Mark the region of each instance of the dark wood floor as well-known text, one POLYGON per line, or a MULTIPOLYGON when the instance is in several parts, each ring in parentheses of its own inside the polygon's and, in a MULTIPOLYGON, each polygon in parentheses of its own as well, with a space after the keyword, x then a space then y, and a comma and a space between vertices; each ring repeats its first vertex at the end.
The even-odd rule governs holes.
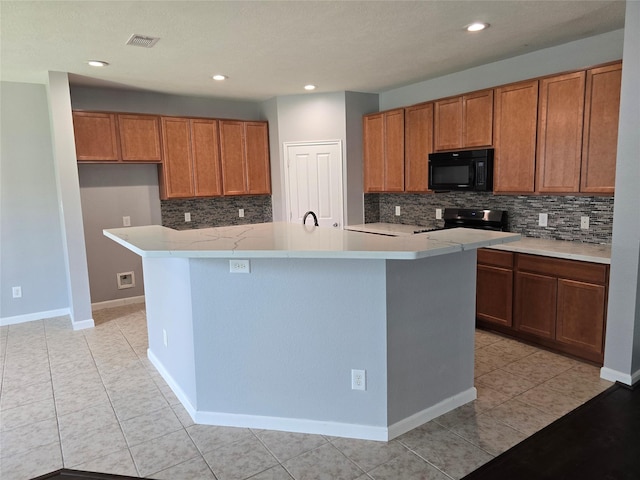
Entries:
POLYGON ((614 480, 640 480, 640 385, 633 389, 620 384, 616 384, 596 397, 466 476, 463 480, 614 480))

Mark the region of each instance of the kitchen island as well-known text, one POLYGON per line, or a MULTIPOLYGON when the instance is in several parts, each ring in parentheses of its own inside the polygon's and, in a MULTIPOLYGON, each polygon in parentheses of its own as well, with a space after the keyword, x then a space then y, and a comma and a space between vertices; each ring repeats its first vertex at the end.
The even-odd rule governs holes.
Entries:
POLYGON ((240 226, 178 231, 159 226, 136 227, 105 230, 104 234, 142 257, 149 341, 148 357, 197 423, 291 431, 387 441, 477 397, 473 382, 474 352, 476 248, 517 240, 518 234, 459 229, 396 237, 285 223, 268 223, 240 226), (358 389, 352 389, 352 370, 364 370, 365 376, 358 389))

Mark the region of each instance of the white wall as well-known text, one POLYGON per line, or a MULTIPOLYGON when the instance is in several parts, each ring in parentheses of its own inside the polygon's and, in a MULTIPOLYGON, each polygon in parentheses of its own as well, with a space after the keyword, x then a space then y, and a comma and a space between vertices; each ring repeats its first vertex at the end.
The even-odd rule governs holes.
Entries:
POLYGON ((624 50, 618 147, 617 154, 612 255, 604 367, 602 376, 629 384, 640 380, 640 191, 637 184, 640 177, 640 86, 640 2, 628 0, 626 8, 624 50))
POLYGON ((68 313, 67 284, 53 158, 46 90, 43 85, 0 82, 1 105, 0 120, 0 218, 0 324, 12 323, 68 313), (23 297, 19 299, 12 299, 12 286, 21 286, 23 297))
POLYGON ((380 109, 383 110, 412 105, 417 103, 506 84, 555 73, 579 69, 621 59, 622 53, 624 30, 618 30, 612 32, 541 50, 524 55, 488 64, 404 87, 389 90, 380 94, 380 109))

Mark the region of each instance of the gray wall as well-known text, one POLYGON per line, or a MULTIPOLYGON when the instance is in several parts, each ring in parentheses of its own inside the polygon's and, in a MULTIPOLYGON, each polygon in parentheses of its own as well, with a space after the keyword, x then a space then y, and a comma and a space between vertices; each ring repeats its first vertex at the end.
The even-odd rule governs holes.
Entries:
POLYGON ((259 103, 254 102, 172 95, 151 92, 89 87, 71 86, 72 109, 97 110, 142 113, 177 116, 192 116, 249 120, 264 120, 259 103))
POLYGON ((377 95, 348 92, 296 95, 276 98, 275 104, 271 101, 263 103, 264 111, 270 123, 271 165, 273 192, 273 213, 275 221, 286 221, 285 166, 283 143, 328 140, 341 140, 343 147, 343 195, 345 223, 360 223, 363 218, 362 179, 362 114, 377 111, 377 95), (358 221, 351 221, 352 217, 358 221))
POLYGON ((604 371, 611 373, 614 379, 640 381, 640 215, 638 211, 640 204, 640 190, 637 183, 640 178, 640 76, 640 2, 628 1, 626 6, 624 55, 623 62, 620 119, 617 157, 616 192, 614 210, 614 218, 607 333, 605 349, 604 371), (616 379, 616 373, 624 376, 616 379))
MULTIPOLYGON (((130 216, 132 226, 161 224, 161 206, 156 165, 111 165, 85 164, 79 166, 80 184, 92 304, 143 295, 142 266, 140 259, 102 236, 102 229, 122 226, 122 216, 130 216), (136 288, 117 290, 116 273, 135 271, 136 288)), ((260 105, 255 102, 237 101, 161 94, 151 92, 72 86, 71 91, 72 108, 82 110, 97 110, 183 116, 194 116, 251 120, 264 120, 260 105)), ((197 225, 198 204, 192 208, 196 220, 186 227, 197 225)), ((178 201, 175 206, 168 208, 169 213, 183 206, 183 201, 178 201)), ((206 201, 202 201, 201 210, 207 206, 206 201)), ((238 213, 236 208, 229 215, 238 213)), ((170 220, 171 227, 176 222, 170 220)))
POLYGON ((68 295, 54 167, 46 89, 41 85, 0 82, 1 106, 0 147, 0 320, 10 317, 35 314, 60 310, 68 311, 68 295), (12 299, 13 286, 22 286, 22 299, 12 299))
POLYGON ((541 50, 524 55, 458 72, 438 78, 383 92, 380 96, 380 109, 384 110, 411 105, 422 102, 473 91, 560 72, 579 69, 622 58, 623 29, 541 50))
POLYGON ((363 124, 362 115, 378 111, 379 105, 379 95, 353 92, 346 92, 346 177, 344 197, 346 200, 345 225, 359 224, 364 222, 363 192, 364 187, 363 174, 363 124))
POLYGON ((78 164, 85 239, 88 262, 91 302, 96 303, 130 297, 144 295, 141 257, 121 247, 103 235, 102 229, 123 227, 123 216, 129 216, 133 226, 160 224, 160 204, 156 165, 97 165, 78 164), (116 278, 117 273, 134 271, 136 284, 134 288, 118 290, 116 278))

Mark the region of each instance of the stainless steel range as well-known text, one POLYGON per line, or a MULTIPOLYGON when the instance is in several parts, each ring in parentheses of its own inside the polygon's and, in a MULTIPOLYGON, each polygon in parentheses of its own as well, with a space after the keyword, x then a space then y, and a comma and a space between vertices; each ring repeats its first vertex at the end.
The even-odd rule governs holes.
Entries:
POLYGON ((507 211, 501 210, 476 209, 458 208, 445 208, 443 214, 444 226, 438 228, 399 224, 383 223, 371 223, 359 225, 345 226, 345 230, 350 230, 374 234, 392 236, 401 236, 425 233, 450 228, 460 227, 499 231, 508 231, 508 222, 507 211))

